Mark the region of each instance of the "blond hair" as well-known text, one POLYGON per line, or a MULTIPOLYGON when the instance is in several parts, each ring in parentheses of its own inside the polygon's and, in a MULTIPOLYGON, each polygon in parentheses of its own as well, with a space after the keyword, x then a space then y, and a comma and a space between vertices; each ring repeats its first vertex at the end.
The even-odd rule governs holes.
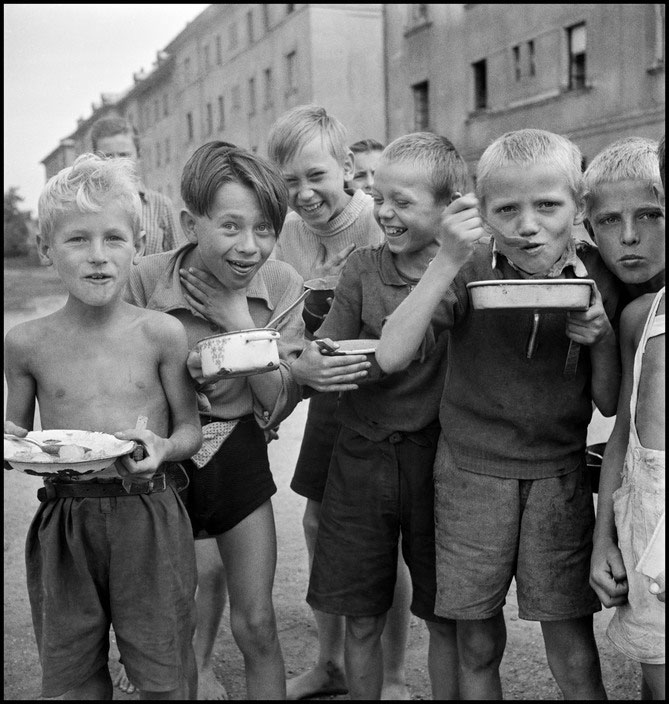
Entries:
POLYGON ((139 184, 133 160, 126 158, 106 158, 90 153, 79 155, 70 167, 64 168, 47 181, 39 198, 38 207, 39 230, 42 237, 46 239, 50 238, 60 217, 68 212, 93 213, 99 212, 111 201, 122 208, 130 218, 135 239, 140 235, 142 207, 139 192, 139 184))
POLYGON ((598 153, 586 170, 584 176, 584 181, 586 204, 586 213, 589 214, 594 195, 601 184, 632 180, 645 182, 650 186, 657 184, 661 181, 661 176, 658 155, 658 143, 650 139, 634 136, 619 139, 598 153))
POLYGON ((315 137, 320 137, 324 146, 338 164, 343 165, 348 153, 347 136, 346 127, 335 117, 327 113, 323 107, 311 104, 296 106, 282 115, 271 127, 268 139, 267 153, 271 160, 281 166, 294 157, 296 153, 315 137))
POLYGON ((575 199, 580 200, 583 191, 582 158, 580 150, 572 141, 565 137, 545 130, 527 128, 506 133, 492 142, 481 156, 476 169, 476 194, 480 201, 484 202, 486 186, 492 173, 508 166, 516 166, 542 164, 548 165, 563 175, 575 199))

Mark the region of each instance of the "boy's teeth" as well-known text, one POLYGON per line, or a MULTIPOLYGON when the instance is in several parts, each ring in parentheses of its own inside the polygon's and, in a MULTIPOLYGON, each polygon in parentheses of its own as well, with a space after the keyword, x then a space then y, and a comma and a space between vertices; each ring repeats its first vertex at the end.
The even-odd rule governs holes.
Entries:
POLYGON ((302 209, 307 212, 312 212, 316 210, 321 205, 319 202, 318 204, 307 206, 303 206, 302 209))
POLYGON ((400 235, 406 231, 406 228, 400 228, 386 227, 385 229, 387 234, 391 235, 392 236, 396 236, 400 235))

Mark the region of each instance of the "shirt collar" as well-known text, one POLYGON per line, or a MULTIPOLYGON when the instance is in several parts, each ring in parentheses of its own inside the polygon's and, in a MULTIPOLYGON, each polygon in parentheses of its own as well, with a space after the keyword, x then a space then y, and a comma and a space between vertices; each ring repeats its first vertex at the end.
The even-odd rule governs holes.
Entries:
MULTIPOLYGON (((174 252, 169 264, 161 276, 154 290, 153 298, 160 301, 160 310, 167 311, 177 309, 186 309, 197 317, 204 318, 201 314, 190 307, 185 298, 179 273, 180 269, 184 268, 184 259, 197 245, 189 242, 174 252)), ((246 292, 247 298, 255 298, 263 300, 270 310, 274 310, 274 305, 270 298, 266 282, 261 268, 248 285, 246 292)), ((197 268, 206 269, 198 249, 193 260, 190 265, 197 268)))
MULTIPOLYGON (((528 276, 524 273, 524 278, 537 279, 542 278, 558 278, 569 265, 573 268, 574 274, 577 278, 588 278, 588 273, 586 267, 578 255, 577 245, 574 238, 570 237, 566 248, 561 256, 552 266, 549 271, 528 276)), ((506 257, 497 249, 495 238, 490 237, 491 245, 492 269, 498 268, 498 256, 504 257, 510 266, 517 271, 521 271, 506 257)))

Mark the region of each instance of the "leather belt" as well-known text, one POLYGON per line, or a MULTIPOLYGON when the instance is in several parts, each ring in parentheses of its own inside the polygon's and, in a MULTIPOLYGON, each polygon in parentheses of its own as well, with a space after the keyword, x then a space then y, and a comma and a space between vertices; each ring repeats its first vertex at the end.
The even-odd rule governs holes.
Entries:
POLYGON ((58 498, 101 498, 158 493, 166 490, 168 483, 165 473, 161 473, 149 480, 135 481, 125 487, 120 479, 113 479, 102 481, 88 480, 90 481, 68 482, 56 481, 48 479, 44 479, 44 487, 39 489, 36 497, 42 502, 58 498))

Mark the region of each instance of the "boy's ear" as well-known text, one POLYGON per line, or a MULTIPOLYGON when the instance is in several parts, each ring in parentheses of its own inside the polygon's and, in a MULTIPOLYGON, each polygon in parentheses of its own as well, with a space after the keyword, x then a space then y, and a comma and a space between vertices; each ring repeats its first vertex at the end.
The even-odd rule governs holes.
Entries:
POLYGON ((352 151, 348 150, 347 155, 344 161, 343 168, 344 166, 344 180, 348 181, 353 179, 355 173, 354 156, 352 151))
POLYGON ((145 230, 141 229, 137 238, 134 239, 135 254, 133 258, 133 264, 137 264, 140 259, 143 255, 145 251, 146 245, 146 234, 145 230))
POLYGON ((194 244, 198 242, 196 230, 196 221, 193 215, 186 209, 182 209, 180 212, 180 221, 182 229, 188 241, 194 244))
POLYGON ((53 262, 50 253, 50 246, 47 239, 38 233, 36 237, 37 250, 40 262, 44 266, 52 266, 53 262))
POLYGON ((574 217, 573 224, 575 225, 579 225, 583 224, 585 219, 586 213, 586 202, 585 197, 581 196, 581 197, 576 199, 576 203, 577 209, 574 217))

